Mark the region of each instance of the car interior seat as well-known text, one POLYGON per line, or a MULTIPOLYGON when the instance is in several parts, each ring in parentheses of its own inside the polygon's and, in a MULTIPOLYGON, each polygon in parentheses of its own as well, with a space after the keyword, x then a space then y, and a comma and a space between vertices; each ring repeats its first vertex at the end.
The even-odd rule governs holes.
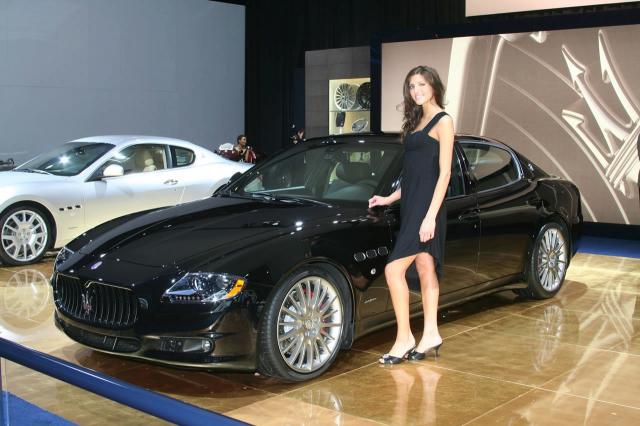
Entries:
POLYGON ((368 163, 360 162, 355 162, 343 161, 338 163, 336 170, 337 179, 329 186, 327 194, 330 198, 340 199, 367 200, 373 193, 377 185, 376 180, 372 178, 371 170, 368 163))
POLYGON ((157 170, 153 156, 152 152, 148 149, 140 149, 136 154, 136 160, 137 170, 143 172, 149 172, 157 170))

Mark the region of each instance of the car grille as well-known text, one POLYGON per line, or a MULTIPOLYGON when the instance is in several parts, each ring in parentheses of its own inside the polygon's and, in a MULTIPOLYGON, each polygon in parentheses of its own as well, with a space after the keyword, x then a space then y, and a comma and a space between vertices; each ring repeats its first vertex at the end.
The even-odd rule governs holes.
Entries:
POLYGON ((81 322, 98 327, 113 329, 131 328, 136 322, 138 311, 138 301, 131 290, 93 281, 84 281, 74 277, 57 274, 54 284, 54 295, 57 307, 64 314, 81 322))

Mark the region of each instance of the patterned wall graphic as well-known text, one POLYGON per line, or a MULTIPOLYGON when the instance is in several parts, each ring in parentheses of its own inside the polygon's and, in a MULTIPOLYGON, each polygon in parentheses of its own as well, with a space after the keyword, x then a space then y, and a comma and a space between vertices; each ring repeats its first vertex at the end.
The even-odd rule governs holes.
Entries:
MULTIPOLYGON (((638 183, 640 171, 640 81, 637 77, 640 64, 640 25, 622 26, 455 38, 448 49, 448 62, 433 63, 429 58, 442 58, 445 45, 428 40, 413 43, 411 51, 402 50, 414 64, 428 64, 449 71, 442 78, 448 82, 447 108, 455 118, 457 131, 484 135, 504 141, 531 159, 548 172, 572 180, 581 190, 585 220, 611 223, 640 224, 640 205, 638 183)), ((400 70, 384 59, 403 49, 403 43, 382 44, 382 131, 400 130, 401 118, 395 107, 401 100, 400 83, 388 80, 409 69, 400 70)))
POLYGON ((563 8, 618 3, 632 2, 637 0, 511 0, 507 1, 503 0, 465 0, 465 8, 466 16, 473 16, 494 14, 520 12, 547 9, 563 8))

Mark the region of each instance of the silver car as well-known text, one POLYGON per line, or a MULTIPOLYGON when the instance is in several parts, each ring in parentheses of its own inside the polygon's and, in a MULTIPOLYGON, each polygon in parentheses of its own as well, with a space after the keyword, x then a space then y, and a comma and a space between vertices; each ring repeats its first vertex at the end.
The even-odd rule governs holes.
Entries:
POLYGON ((234 174, 250 168, 250 164, 233 162, 195 144, 178 139, 144 136, 113 135, 90 137, 71 141, 47 153, 40 155, 10 171, 0 172, 0 259, 4 264, 21 265, 36 262, 50 249, 60 247, 87 230, 109 220, 135 212, 187 202, 210 196, 234 174))

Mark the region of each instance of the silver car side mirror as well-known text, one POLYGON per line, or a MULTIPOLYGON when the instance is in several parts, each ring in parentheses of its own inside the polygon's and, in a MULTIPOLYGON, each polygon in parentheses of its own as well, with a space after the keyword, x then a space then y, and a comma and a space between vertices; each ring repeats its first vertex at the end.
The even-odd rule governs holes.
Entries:
POLYGON ((105 168, 102 174, 102 178, 110 177, 124 176, 124 170, 122 166, 117 164, 111 164, 105 168))

